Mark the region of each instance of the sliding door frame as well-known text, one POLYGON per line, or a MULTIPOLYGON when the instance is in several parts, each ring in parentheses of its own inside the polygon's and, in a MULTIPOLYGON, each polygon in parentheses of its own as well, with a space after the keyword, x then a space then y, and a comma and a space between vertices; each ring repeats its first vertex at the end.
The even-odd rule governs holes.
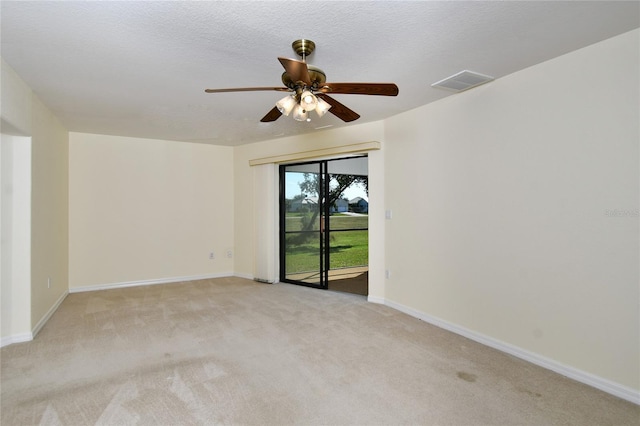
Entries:
POLYGON ((328 289, 329 259, 329 206, 326 202, 329 192, 328 160, 317 160, 283 164, 279 166, 279 276, 279 281, 289 283, 321 289, 328 289), (287 278, 286 261, 286 198, 286 181, 285 177, 287 167, 291 167, 305 165, 313 165, 318 164, 318 192, 319 236, 319 283, 315 283, 287 278))

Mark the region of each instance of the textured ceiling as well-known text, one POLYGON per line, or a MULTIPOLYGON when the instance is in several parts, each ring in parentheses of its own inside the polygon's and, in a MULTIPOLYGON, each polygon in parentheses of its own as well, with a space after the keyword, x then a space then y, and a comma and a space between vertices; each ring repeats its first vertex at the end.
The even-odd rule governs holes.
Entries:
POLYGON ((269 124, 258 122, 282 96, 278 91, 206 94, 203 89, 252 86, 281 86, 280 76, 283 71, 277 56, 297 58, 290 45, 297 38, 312 39, 318 46, 307 62, 325 70, 329 82, 395 82, 400 89, 397 97, 347 95, 332 96, 361 115, 353 124, 379 120, 454 94, 430 87, 434 82, 466 69, 498 78, 549 59, 638 27, 640 18, 639 2, 589 1, 454 2, 382 2, 148 2, 47 2, 1 1, 1 56, 25 81, 70 131, 229 145, 235 145, 314 131, 319 127, 348 125, 331 115, 300 123, 287 116, 269 124))

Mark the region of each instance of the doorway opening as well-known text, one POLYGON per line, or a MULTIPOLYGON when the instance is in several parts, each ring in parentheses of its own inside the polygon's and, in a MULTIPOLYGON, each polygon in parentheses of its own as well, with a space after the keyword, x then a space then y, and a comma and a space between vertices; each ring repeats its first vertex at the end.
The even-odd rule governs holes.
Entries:
POLYGON ((367 156, 354 157, 280 165, 280 281, 319 288, 346 292, 368 296, 368 161, 367 156))

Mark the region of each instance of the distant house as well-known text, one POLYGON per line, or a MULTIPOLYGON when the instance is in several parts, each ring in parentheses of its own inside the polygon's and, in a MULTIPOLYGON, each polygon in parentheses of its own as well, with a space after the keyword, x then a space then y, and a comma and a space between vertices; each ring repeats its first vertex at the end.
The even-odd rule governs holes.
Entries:
MULTIPOLYGON (((318 197, 308 197, 303 199, 299 198, 300 199, 291 200, 289 203, 289 212, 295 212, 310 211, 315 209, 318 203, 318 197)), ((330 208, 330 213, 336 213, 345 212, 349 211, 349 201, 345 199, 338 199, 330 208)))
POLYGON ((335 201, 334 205, 330 207, 330 212, 332 213, 336 213, 347 212, 349 209, 349 201, 345 199, 339 199, 335 201))
POLYGON ((317 204, 317 197, 309 197, 305 198, 299 198, 291 201, 289 207, 289 212, 294 212, 309 211, 314 209, 317 204))
POLYGON ((349 205, 350 211, 357 213, 368 213, 368 201, 361 197, 357 197, 355 198, 354 198, 349 201, 349 205))

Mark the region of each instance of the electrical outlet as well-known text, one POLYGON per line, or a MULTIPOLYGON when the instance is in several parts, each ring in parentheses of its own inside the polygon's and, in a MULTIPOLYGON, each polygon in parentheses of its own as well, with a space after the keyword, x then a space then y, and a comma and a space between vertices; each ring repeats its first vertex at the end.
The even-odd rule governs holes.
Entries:
POLYGON ((233 256, 233 251, 231 249, 227 249, 226 254, 227 258, 231 259, 233 256))
POLYGON ((213 251, 212 250, 209 254, 209 259, 213 260, 214 258, 215 260, 215 255, 213 251))
POLYGON ((390 279, 391 277, 391 271, 387 269, 386 271, 385 269, 385 277, 386 279, 390 279))
POLYGON ((52 278, 48 277, 47 282, 47 288, 50 288, 51 284, 51 279, 52 278))

